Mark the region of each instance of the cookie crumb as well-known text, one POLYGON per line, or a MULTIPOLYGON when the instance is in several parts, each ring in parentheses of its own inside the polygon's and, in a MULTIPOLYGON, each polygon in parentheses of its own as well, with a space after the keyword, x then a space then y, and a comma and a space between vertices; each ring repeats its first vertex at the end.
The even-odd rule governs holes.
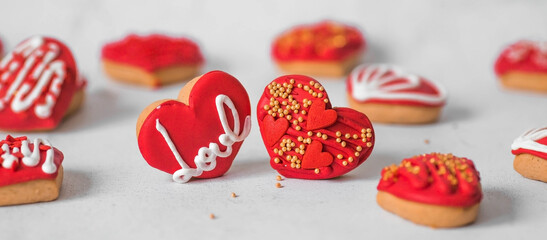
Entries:
POLYGON ((237 196, 237 194, 233 192, 232 191, 231 196, 232 198, 236 198, 237 196))
POLYGON ((283 186, 278 182, 277 184, 276 182, 276 186, 275 184, 276 188, 282 188, 283 186))
POLYGON ((279 175, 277 175, 276 178, 277 181, 281 181, 284 179, 279 175))
POLYGON ((429 144, 430 142, 430 140, 429 139, 425 139, 424 142, 425 144, 429 144))
POLYGON ((212 212, 209 216, 210 219, 215 219, 216 217, 212 212))

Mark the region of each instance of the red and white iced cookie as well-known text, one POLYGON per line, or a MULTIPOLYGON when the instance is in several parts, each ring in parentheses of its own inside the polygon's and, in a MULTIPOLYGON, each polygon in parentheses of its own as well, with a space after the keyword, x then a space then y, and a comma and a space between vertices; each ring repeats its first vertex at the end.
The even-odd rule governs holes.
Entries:
POLYGON ((538 42, 527 40, 521 40, 509 46, 502 51, 495 64, 495 73, 505 87, 510 88, 527 90, 547 93, 547 42, 538 42))
POLYGON ((482 192, 479 173, 471 160, 454 156, 450 154, 432 153, 420 155, 405 159, 398 165, 393 165, 386 167, 382 170, 381 177, 378 187, 377 203, 383 208, 415 223, 435 227, 456 227, 465 225, 474 221, 477 216, 480 202, 482 198, 482 192))
POLYGON ((308 179, 328 179, 340 176, 356 168, 366 160, 372 151, 375 139, 373 127, 366 115, 349 108, 332 108, 331 104, 324 87, 312 78, 301 75, 286 75, 273 80, 265 89, 257 107, 257 116, 263 141, 270 156, 270 163, 272 167, 285 177, 308 179))
POLYGON ((332 21, 322 21, 322 22, 306 25, 299 25, 283 33, 273 41, 271 53, 273 58, 281 70, 288 73, 330 77, 336 77, 345 76, 347 72, 359 63, 360 59, 366 48, 366 44, 362 33, 355 27, 332 21))
POLYGON ((121 40, 106 44, 102 49, 102 60, 103 66, 107 74, 113 78, 124 82, 155 87, 172 83, 183 81, 197 76, 204 62, 204 59, 198 45, 190 39, 182 37, 174 37, 158 34, 154 34, 143 36, 132 34, 121 40))
POLYGON ((63 154, 57 149, 53 147, 47 140, 37 139, 33 141, 23 137, 14 138, 8 135, 4 140, 0 141, 0 206, 30 203, 37 202, 50 201, 54 200, 58 197, 63 177, 63 170, 61 164, 63 160, 63 154))
POLYGON ((383 64, 374 64, 372 65, 361 65, 355 68, 347 78, 347 96, 350 107, 366 114, 373 122, 407 124, 415 124, 428 123, 437 121, 446 102, 447 95, 445 89, 439 84, 435 82, 416 75, 407 73, 397 67, 383 64))
POLYGON ((547 182, 547 127, 542 128, 532 129, 515 139, 511 146, 512 152, 515 156, 513 164, 516 171, 526 178, 547 182))
POLYGON ((211 178, 221 176, 228 171, 241 145, 250 132, 251 125, 250 114, 250 104, 247 92, 238 80, 232 76, 222 71, 212 71, 196 78, 191 81, 181 90, 177 99, 156 101, 147 107, 140 115, 137 124, 137 135, 139 147, 141 153, 150 166, 173 175, 173 181, 180 183, 185 183, 193 177, 200 178, 211 178))
POLYGON ((36 36, 28 39, 19 44, 15 49, 4 57, 0 63, 0 120, 0 129, 19 131, 51 130, 56 127, 64 117, 74 112, 81 106, 84 96, 85 79, 79 77, 77 66, 71 52, 64 44, 57 40, 49 37, 36 36))

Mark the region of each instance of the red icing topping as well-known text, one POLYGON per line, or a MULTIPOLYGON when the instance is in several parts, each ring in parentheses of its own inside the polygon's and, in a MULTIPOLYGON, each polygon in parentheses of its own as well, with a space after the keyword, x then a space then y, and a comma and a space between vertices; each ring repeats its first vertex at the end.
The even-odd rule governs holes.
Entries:
POLYGON ((368 69, 364 68, 358 67, 348 77, 346 81, 347 90, 350 96, 355 100, 364 103, 378 103, 402 105, 425 106, 430 106, 435 107, 440 106, 444 106, 446 102, 443 94, 436 84, 420 76, 398 73, 391 69, 379 76, 378 69, 372 70, 372 74, 366 79, 363 77, 368 69), (377 87, 380 89, 373 89, 379 91, 385 91, 385 94, 398 94, 403 93, 414 94, 439 98, 443 98, 443 100, 434 103, 426 101, 417 100, 412 98, 399 98, 389 99, 377 97, 373 97, 362 101, 355 99, 352 93, 354 87, 352 81, 352 77, 358 77, 357 82, 368 81, 373 78, 381 77, 383 79, 391 79, 393 80, 382 83, 377 87), (410 82, 409 76, 410 76, 418 80, 418 83, 414 86, 393 90, 389 90, 390 87, 405 85, 410 82))
POLYGON ((526 40, 521 40, 509 46, 502 51, 495 64, 495 72, 498 76, 506 73, 510 71, 532 72, 537 73, 547 73, 547 43, 543 42, 537 42, 526 40))
MULTIPOLYGON (((515 155, 526 153, 542 158, 547 160, 547 152, 541 152, 523 148, 520 148, 518 149, 510 151, 515 155)), ((538 143, 543 145, 547 145, 547 137, 535 141, 538 143)))
POLYGON ((326 92, 322 86, 312 78, 300 75, 288 75, 277 78, 266 87, 257 107, 257 116, 262 136, 271 159, 270 163, 273 168, 286 177, 309 179, 327 179, 340 176, 356 168, 366 160, 373 149, 375 137, 372 125, 366 115, 349 108, 332 108, 326 92))
POLYGON ((77 83, 78 70, 71 52, 64 44, 55 39, 46 37, 33 37, 19 44, 12 52, 5 56, 0 65, 0 120, 0 128, 19 131, 36 130, 48 130, 56 127, 64 116, 76 90, 82 88, 82 84, 77 83), (22 77, 19 82, 17 77, 22 77))
MULTIPOLYGON (((7 144, 11 153, 17 158, 17 161, 13 164, 11 168, 3 168, 1 164, 3 164, 5 151, 0 148, 0 186, 4 186, 14 184, 41 179, 55 179, 57 176, 59 167, 60 167, 64 157, 62 153, 57 149, 53 147, 54 153, 53 161, 57 169, 53 174, 46 173, 41 169, 46 159, 47 152, 51 147, 40 143, 39 147, 40 151, 40 160, 36 166, 31 167, 24 164, 22 160, 24 154, 13 150, 16 148, 20 149, 23 140, 27 140, 27 137, 20 137, 14 138, 9 135, 4 140, 0 141, 0 146, 7 144)), ((35 146, 30 140, 29 147, 32 152, 35 146)))
MULTIPOLYGON (((203 75, 195 84, 190 93, 188 105, 175 100, 165 101, 148 115, 143 123, 138 136, 138 143, 141 153, 150 166, 171 174, 182 168, 169 148, 164 138, 156 128, 157 118, 165 128, 181 156, 189 167, 196 168, 194 159, 201 147, 208 147, 210 143, 217 143, 221 151, 225 151, 226 147, 219 142, 219 136, 224 133, 216 107, 215 100, 218 95, 223 94, 230 98, 238 112, 239 117, 240 129, 243 129, 246 117, 250 115, 250 104, 247 92, 238 80, 225 72, 213 71, 203 75)), ((243 141, 232 144, 232 153, 227 157, 216 157, 216 167, 210 171, 204 171, 198 178, 209 178, 221 176, 228 171, 243 141)), ((232 116, 231 110, 225 106, 225 110, 230 127, 233 129, 234 122, 232 116)))
POLYGON ((2 59, 3 53, 3 44, 1 40, 0 41, 0 59, 2 59))
POLYGON ((146 36, 142 36, 131 34, 121 40, 106 44, 102 49, 102 58, 108 60, 123 63, 140 67, 148 71, 154 71, 161 68, 179 65, 200 65, 205 61, 197 44, 189 39, 181 37, 175 38, 158 34, 154 34, 146 36))
POLYGON ((473 205, 477 203, 482 199, 482 195, 479 172, 475 169, 473 162, 469 159, 456 157, 451 154, 430 153, 417 156, 403 160, 398 166, 394 165, 386 167, 382 170, 382 178, 379 183, 377 189, 407 200, 429 204, 460 207, 465 207, 473 205))
POLYGON ((357 28, 330 21, 324 21, 314 24, 297 26, 282 34, 274 41, 272 48, 272 56, 277 61, 306 60, 326 61, 339 60, 343 60, 365 50, 366 45, 363 37, 361 33, 357 28))

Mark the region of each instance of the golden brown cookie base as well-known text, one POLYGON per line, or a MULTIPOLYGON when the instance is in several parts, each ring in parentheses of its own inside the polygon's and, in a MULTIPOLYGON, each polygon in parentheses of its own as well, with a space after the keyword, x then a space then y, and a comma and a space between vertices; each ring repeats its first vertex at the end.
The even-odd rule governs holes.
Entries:
POLYGON ((544 93, 547 93, 547 74, 537 73, 532 73, 516 71, 511 71, 500 76, 500 80, 503 86, 510 88, 517 89, 526 90, 544 93))
POLYGON ((49 180, 45 179, 36 180, 4 186, 0 187, 0 206, 23 204, 50 201, 54 200, 58 198, 63 178, 63 169, 61 165, 59 168, 57 178, 49 180))
POLYGON ((123 82, 132 84, 143 85, 150 87, 156 87, 186 80, 198 75, 200 69, 200 65, 180 65, 162 68, 153 72, 147 71, 141 68, 130 65, 107 60, 102 60, 105 71, 110 77, 123 82))
POLYGON ((299 61, 277 62, 278 67, 284 72, 288 74, 296 74, 316 76, 323 77, 343 77, 360 62, 361 55, 359 54, 354 56, 350 57, 345 60, 341 61, 299 61))
POLYGON ((547 182, 547 160, 540 157, 535 156, 531 154, 523 153, 525 154, 520 154, 515 157, 513 164, 515 170, 523 176, 530 179, 537 180, 544 182, 547 182))
POLYGON ((347 96, 350 107, 367 115, 367 116, 371 121, 381 123, 413 124, 420 124, 429 123, 437 121, 441 113, 442 107, 417 106, 392 104, 372 103, 363 103, 355 101, 351 96, 347 96))
POLYGON ((464 226, 473 222, 477 218, 480 203, 478 203, 469 207, 457 207, 443 206, 420 203, 399 198, 389 193, 380 190, 377 195, 377 203, 384 209, 398 215, 403 218, 418 224, 429 226, 435 228, 444 228, 464 226))

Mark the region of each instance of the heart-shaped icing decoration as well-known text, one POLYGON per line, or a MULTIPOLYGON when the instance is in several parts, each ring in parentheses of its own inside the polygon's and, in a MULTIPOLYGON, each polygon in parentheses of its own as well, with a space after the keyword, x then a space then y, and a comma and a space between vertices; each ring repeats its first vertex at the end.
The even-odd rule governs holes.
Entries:
POLYGON ((257 116, 262 136, 271 159, 269 164, 285 177, 309 179, 327 179, 340 176, 354 169, 366 160, 373 149, 375 137, 372 125, 366 115, 349 108, 332 108, 328 97, 323 86, 312 78, 301 75, 288 75, 277 78, 266 87, 257 107, 257 116))
POLYGON ((35 36, 22 42, 11 52, 4 57, 0 63, 0 120, 0 129, 6 129, 19 131, 36 130, 47 130, 55 128, 68 111, 75 94, 83 85, 78 81, 78 72, 75 61, 71 52, 64 44, 54 38, 35 36))
POLYGON ((212 71, 196 78, 188 83, 181 91, 177 100, 160 100, 150 105, 141 113, 137 125, 137 135, 139 147, 141 153, 150 166, 174 175, 173 180, 180 183, 187 182, 191 177, 202 178, 211 178, 220 176, 228 171, 243 141, 250 132, 250 104, 248 95, 244 88, 238 80, 225 72, 217 71, 212 71))

